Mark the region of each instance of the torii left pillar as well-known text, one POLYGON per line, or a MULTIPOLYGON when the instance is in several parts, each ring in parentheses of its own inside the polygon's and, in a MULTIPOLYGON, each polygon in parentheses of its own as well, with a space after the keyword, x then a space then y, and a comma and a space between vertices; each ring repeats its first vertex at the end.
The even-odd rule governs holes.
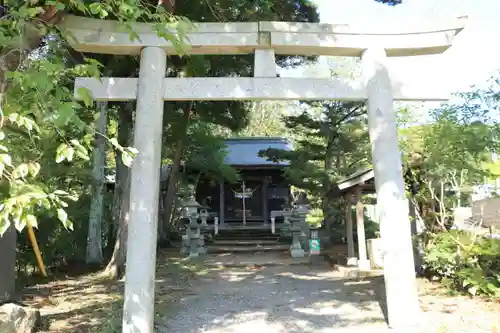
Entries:
POLYGON ((152 333, 154 329, 154 300, 157 236, 160 172, 163 113, 163 81, 166 70, 166 53, 159 47, 147 47, 141 50, 140 70, 138 84, 136 118, 135 123, 134 146, 139 152, 132 164, 131 176, 130 203, 125 280, 125 290, 123 314, 123 333, 152 333))

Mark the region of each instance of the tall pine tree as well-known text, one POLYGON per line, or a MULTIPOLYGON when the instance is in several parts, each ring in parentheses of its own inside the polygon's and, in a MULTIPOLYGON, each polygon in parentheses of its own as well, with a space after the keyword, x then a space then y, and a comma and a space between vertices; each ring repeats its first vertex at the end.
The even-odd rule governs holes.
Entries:
POLYGON ((291 166, 285 172, 292 185, 307 192, 310 196, 312 205, 323 210, 326 230, 330 230, 332 224, 338 216, 337 206, 329 200, 329 195, 334 185, 340 180, 359 169, 370 165, 369 140, 367 126, 366 108, 364 102, 320 101, 322 102, 302 102, 303 111, 298 115, 287 116, 283 119, 287 127, 295 138, 293 151, 270 149, 260 153, 273 161, 288 160, 291 166))

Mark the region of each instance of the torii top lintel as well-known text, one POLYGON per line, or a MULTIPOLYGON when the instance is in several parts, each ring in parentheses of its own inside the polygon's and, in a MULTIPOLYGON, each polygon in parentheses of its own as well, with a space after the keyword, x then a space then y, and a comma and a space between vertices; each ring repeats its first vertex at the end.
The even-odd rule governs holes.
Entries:
MULTIPOLYGON (((426 28, 422 27, 401 27, 398 32, 380 27, 370 28, 356 27, 345 24, 301 23, 277 22, 231 23, 196 23, 194 31, 188 34, 189 54, 252 54, 257 49, 273 49, 276 54, 310 56, 314 55, 347 56, 359 57, 363 51, 372 46, 384 47, 388 56, 410 56, 442 53, 450 47, 454 38, 464 27, 468 17, 461 17, 454 20, 426 28)), ((141 49, 148 46, 155 46, 163 48, 167 54, 176 54, 177 50, 172 43, 157 34, 152 24, 144 23, 134 23, 131 28, 140 36, 140 40, 131 40, 129 32, 125 31, 117 21, 86 18, 67 15, 58 26, 72 34, 71 42, 76 51, 106 54, 140 54, 141 49)))

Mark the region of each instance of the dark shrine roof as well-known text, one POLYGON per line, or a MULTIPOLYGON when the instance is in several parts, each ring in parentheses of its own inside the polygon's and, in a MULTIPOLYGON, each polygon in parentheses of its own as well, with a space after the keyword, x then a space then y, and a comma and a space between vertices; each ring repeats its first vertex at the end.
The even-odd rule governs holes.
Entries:
MULTIPOLYGON (((233 166, 244 167, 257 167, 270 168, 287 166, 290 164, 285 161, 280 161, 278 164, 258 156, 260 151, 270 148, 281 149, 289 151, 294 150, 291 143, 287 138, 271 137, 242 137, 240 138, 233 138, 224 140, 227 152, 226 163, 233 166)), ((170 165, 162 165, 160 171, 160 181, 162 182, 168 179, 171 167, 170 165)), ((106 177, 106 184, 114 185, 116 170, 112 169, 106 177)))
POLYGON ((290 164, 284 160, 276 163, 265 158, 259 156, 259 152, 270 148, 279 149, 290 151, 293 149, 291 142, 285 138, 273 137, 243 137, 241 138, 236 138, 228 139, 224 141, 227 150, 226 163, 230 165, 237 166, 286 166, 290 164))

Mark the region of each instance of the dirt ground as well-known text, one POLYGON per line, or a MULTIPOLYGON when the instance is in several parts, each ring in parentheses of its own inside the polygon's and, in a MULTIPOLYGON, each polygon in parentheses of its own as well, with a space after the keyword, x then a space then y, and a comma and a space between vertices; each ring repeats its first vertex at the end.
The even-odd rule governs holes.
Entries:
POLYGON ((469 333, 500 333, 500 299, 495 302, 462 295, 454 295, 441 287, 438 283, 430 281, 426 279, 418 279, 418 287, 420 298, 420 303, 423 313, 423 320, 426 324, 427 332, 432 333, 456 333, 460 332, 469 333))
MULTIPOLYGON (((124 281, 110 281, 104 278, 98 273, 92 273, 55 280, 49 283, 33 285, 25 288, 23 292, 23 301, 29 305, 40 309, 45 328, 40 333, 111 333, 120 332, 123 298, 124 281)), ((178 257, 178 252, 163 251, 157 257, 156 287, 156 314, 160 316, 169 310, 171 306, 184 295, 194 279, 204 274, 204 268, 197 263, 193 263, 178 257)))
MULTIPOLYGON (((106 280, 94 273, 74 277, 70 277, 28 287, 24 291, 24 302, 40 309, 46 325, 43 333, 111 333, 120 332, 123 285, 123 281, 113 282, 106 280)), ((500 324, 500 304, 458 295, 450 295, 436 283, 420 279, 418 285, 423 316, 422 320, 425 324, 425 333, 446 333, 450 332, 479 333, 500 333, 500 329, 495 326, 500 324)), ((179 309, 183 299, 193 294, 193 283, 200 283, 216 270, 222 270, 223 267, 207 269, 203 265, 179 258, 172 252, 163 252, 158 255, 156 290, 156 322, 163 326, 165 314, 179 309)), ((248 271, 255 270, 255 267, 247 267, 248 271)))

